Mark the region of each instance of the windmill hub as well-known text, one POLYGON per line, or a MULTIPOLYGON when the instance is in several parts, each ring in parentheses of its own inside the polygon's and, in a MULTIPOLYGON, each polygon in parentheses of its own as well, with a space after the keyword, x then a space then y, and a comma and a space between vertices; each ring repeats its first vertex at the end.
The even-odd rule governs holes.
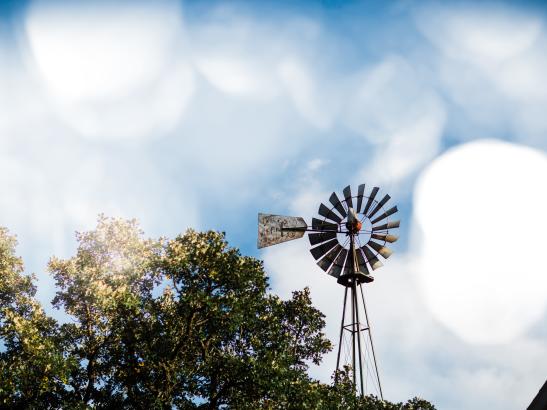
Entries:
POLYGON ((347 222, 346 226, 348 230, 348 233, 353 234, 358 234, 362 227, 362 223, 359 221, 355 221, 352 223, 347 222))
POLYGON ((345 225, 347 230, 347 234, 350 235, 357 235, 362 228, 362 223, 359 219, 353 208, 350 207, 348 210, 348 214, 347 221, 345 225))

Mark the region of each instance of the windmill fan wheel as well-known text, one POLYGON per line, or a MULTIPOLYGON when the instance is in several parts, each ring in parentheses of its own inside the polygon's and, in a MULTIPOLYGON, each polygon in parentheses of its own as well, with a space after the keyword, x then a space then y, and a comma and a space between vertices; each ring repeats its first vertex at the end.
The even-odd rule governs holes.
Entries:
POLYGON ((341 200, 334 191, 329 198, 329 206, 321 203, 318 212, 320 217, 312 219, 312 233, 307 234, 312 247, 310 251, 318 266, 330 275, 337 278, 338 282, 347 286, 347 282, 354 280, 360 283, 373 281, 370 271, 378 269, 383 265, 378 256, 387 259, 393 253, 385 244, 395 242, 399 237, 392 234, 393 230, 399 227, 400 221, 391 218, 398 210, 396 205, 386 210, 385 206, 391 197, 387 193, 382 197, 378 195, 379 187, 373 187, 369 194, 365 195, 365 183, 358 186, 358 194, 353 196, 349 185, 344 189, 341 200))

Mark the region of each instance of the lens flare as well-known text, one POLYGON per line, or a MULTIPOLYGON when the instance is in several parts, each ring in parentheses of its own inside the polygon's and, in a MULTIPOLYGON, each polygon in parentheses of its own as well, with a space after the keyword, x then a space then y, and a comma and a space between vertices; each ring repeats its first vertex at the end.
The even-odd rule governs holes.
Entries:
POLYGON ((418 245, 419 269, 426 301, 434 315, 451 330, 467 342, 488 344, 507 343, 522 334, 543 315, 547 304, 547 263, 545 259, 545 243, 543 238, 547 230, 547 185, 544 180, 547 175, 547 158, 544 153, 527 147, 491 140, 482 140, 454 148, 434 161, 420 176, 415 190, 414 229, 417 238, 422 237, 418 245))

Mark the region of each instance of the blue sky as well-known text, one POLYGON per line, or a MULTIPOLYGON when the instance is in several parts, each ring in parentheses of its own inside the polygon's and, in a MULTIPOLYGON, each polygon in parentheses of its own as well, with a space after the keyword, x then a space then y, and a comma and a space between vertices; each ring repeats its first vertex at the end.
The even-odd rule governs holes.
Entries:
MULTIPOLYGON (((36 272, 40 280, 39 296, 47 309, 55 290, 45 268, 49 256, 69 257, 75 250, 74 231, 92 229, 98 213, 139 219, 148 236, 173 236, 189 227, 222 230, 243 253, 263 258, 275 292, 287 297, 291 291, 309 285, 315 302, 327 315, 329 337, 336 339, 342 288, 315 266, 305 239, 260 251, 256 249, 256 216, 258 212, 304 216, 309 220, 334 189, 338 193, 348 184, 378 185, 393 197, 403 219, 395 252, 367 291, 385 397, 400 401, 417 394, 432 400, 440 409, 525 408, 547 375, 547 334, 546 329, 547 265, 542 255, 547 209, 547 17, 542 2, 330 2, 85 2, 2 2, 0 14, 0 223, 17 234, 28 272, 36 272)), ((312 374, 328 382, 335 363, 331 355, 312 374)))

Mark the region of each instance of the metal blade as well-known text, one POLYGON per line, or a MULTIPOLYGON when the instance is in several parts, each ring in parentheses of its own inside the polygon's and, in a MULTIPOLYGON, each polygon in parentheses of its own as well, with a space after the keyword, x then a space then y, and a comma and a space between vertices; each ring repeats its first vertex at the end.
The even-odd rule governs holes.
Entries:
POLYGON ((387 234, 372 234, 371 237, 372 238, 380 240, 391 243, 395 242, 398 240, 398 236, 387 234))
POLYGON ((358 192, 357 205, 356 212, 359 213, 361 209, 363 197, 364 196, 365 184, 361 184, 358 188, 358 192))
POLYGON ((387 194, 382 198, 382 199, 370 213, 367 217, 372 218, 383 206, 391 197, 387 194))
POLYGON ((365 255, 368 262, 372 268, 374 270, 375 270, 383 266, 383 265, 374 254, 367 246, 367 244, 360 248, 362 249, 365 255))
POLYGON ((373 224, 374 224, 380 221, 397 212, 398 210, 397 206, 394 206, 370 222, 373 224))
POLYGON ((258 248, 262 248, 300 238, 304 235, 307 225, 305 221, 302 217, 298 217, 274 215, 258 213, 258 237, 257 244, 258 248))
POLYGON ((351 208, 353 208, 352 200, 351 189, 349 185, 345 188, 344 188, 343 192, 347 206, 351 208))
POLYGON ((368 275, 369 273, 368 267, 367 266, 366 261, 361 250, 362 249, 356 249, 357 258, 357 262, 359 267, 359 271, 368 275))
POLYGON ((342 246, 338 244, 321 259, 317 264, 322 269, 326 272, 327 272, 334 261, 339 252, 342 250, 342 246))
POLYGON ((340 275, 345 260, 347 256, 348 251, 344 248, 342 248, 342 249, 335 260, 331 268, 328 273, 333 276, 338 278, 340 275))
POLYGON ((352 268, 352 261, 353 255, 351 251, 348 251, 347 253, 346 260, 343 272, 343 275, 352 274, 354 273, 354 270, 352 268))
POLYGON ((384 246, 371 240, 366 244, 375 250, 383 257, 387 259, 391 256, 392 252, 391 250, 384 246))
POLYGON ((336 232, 330 231, 329 232, 313 233, 309 233, 308 236, 311 246, 324 242, 328 241, 327 240, 336 238, 337 234, 336 232))
POLYGON ((329 200, 331 203, 336 209, 340 214, 342 217, 346 217, 346 211, 344 208, 335 192, 333 192, 330 197, 329 200))
POLYGON ((312 218, 312 227, 313 229, 329 231, 337 231, 338 229, 338 225, 336 224, 330 223, 316 218, 312 218))
POLYGON ((389 230, 387 229, 397 228, 400 226, 400 222, 398 219, 397 221, 393 221, 386 224, 381 225, 374 227, 372 227, 372 231, 389 230))
POLYGON ((318 260, 335 246, 339 243, 337 239, 334 239, 329 241, 321 244, 314 248, 310 249, 310 251, 315 259, 318 260))
POLYGON ((378 187, 374 187, 371 192, 364 210, 363 209, 363 214, 367 215, 366 214, 370 207, 373 202, 376 195, 379 190, 379 188, 378 187))
POLYGON ((321 204, 318 213, 322 216, 333 221, 338 222, 338 223, 342 221, 342 218, 341 218, 333 212, 322 203, 321 204))

